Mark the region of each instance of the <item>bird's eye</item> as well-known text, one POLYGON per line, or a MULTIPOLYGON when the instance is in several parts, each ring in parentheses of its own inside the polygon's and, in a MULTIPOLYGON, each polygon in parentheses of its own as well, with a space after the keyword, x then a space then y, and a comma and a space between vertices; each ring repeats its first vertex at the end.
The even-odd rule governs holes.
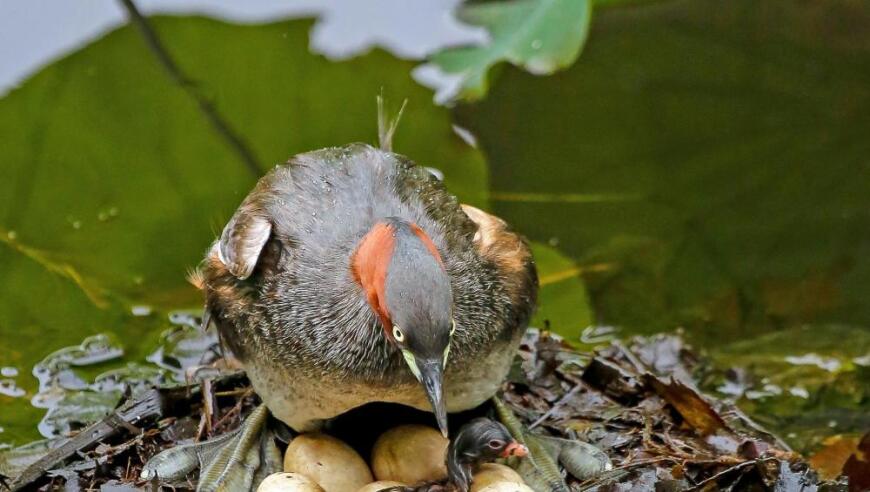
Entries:
POLYGON ((394 338, 397 342, 403 342, 405 337, 403 332, 398 326, 393 326, 392 333, 392 334, 394 338))
POLYGON ((488 446, 493 449, 499 449, 503 447, 504 446, 504 442, 499 440, 491 440, 488 442, 488 446))
POLYGON ((452 324, 451 329, 449 333, 450 337, 451 335, 452 337, 456 330, 456 324, 455 320, 456 319, 452 320, 452 324))

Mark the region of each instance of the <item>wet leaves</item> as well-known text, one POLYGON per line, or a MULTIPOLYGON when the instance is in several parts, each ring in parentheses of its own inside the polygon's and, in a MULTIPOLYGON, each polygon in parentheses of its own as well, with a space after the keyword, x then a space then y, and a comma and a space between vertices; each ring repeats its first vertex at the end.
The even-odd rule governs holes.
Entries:
POLYGON ((605 359, 597 358, 593 358, 583 373, 583 379, 588 383, 593 383, 597 385, 605 395, 616 400, 631 402, 635 401, 640 394, 642 389, 637 374, 631 372, 623 369, 619 365, 605 359))
MULTIPOLYGON (((13 488, 37 482, 46 490, 54 490, 61 485, 71 486, 77 482, 96 484, 108 483, 120 486, 145 485, 139 478, 143 463, 160 450, 210 435, 202 433, 203 426, 190 425, 192 418, 201 419, 205 392, 203 387, 194 385, 150 390, 135 398, 129 398, 108 416, 66 439, 47 441, 0 453, 0 473, 8 473, 16 479, 12 483, 13 488)), ((217 433, 227 433, 235 429, 252 405, 251 392, 243 375, 232 373, 214 379, 212 383, 220 395, 217 400, 219 412, 213 416, 217 433)))
POLYGON ((698 394, 697 390, 691 388, 672 377, 668 382, 651 374, 645 374, 644 382, 677 411, 685 422, 702 436, 706 437, 726 428, 725 422, 707 401, 698 394))
MULTIPOLYGON (((598 350, 590 361, 578 363, 568 346, 557 337, 546 333, 528 332, 520 353, 528 380, 513 379, 505 388, 504 398, 526 425, 551 438, 579 439, 605 451, 613 463, 613 470, 579 479, 574 473, 568 483, 579 490, 647 490, 658 484, 666 490, 746 490, 759 487, 785 491, 815 490, 821 483, 815 473, 801 460, 732 405, 706 397, 697 388, 696 375, 703 372, 697 356, 676 336, 637 337, 623 343, 617 341, 598 350), (547 360, 549 371, 534 371, 530 361, 547 360), (538 388, 539 380, 546 390, 538 388)), ((828 490, 845 490, 842 484, 831 482, 828 490)))
MULTIPOLYGON (((551 461, 548 469, 528 461, 521 470, 539 492, 561 487, 560 470, 565 470, 567 483, 573 490, 600 491, 650 489, 674 491, 707 490, 846 491, 845 481, 822 481, 806 463, 727 402, 713 400, 698 391, 694 376, 705 371, 694 352, 677 337, 667 335, 618 341, 600 347, 590 359, 574 351, 564 340, 550 333, 530 330, 524 339, 511 380, 504 382, 501 409, 509 409, 517 421, 509 426, 512 433, 520 432, 533 453, 545 453, 551 461), (632 385, 612 383, 629 377, 632 385), (650 356, 657 353, 661 364, 650 356)), ((87 441, 88 431, 76 436, 84 444, 75 459, 70 453, 44 480, 57 484, 76 480, 119 485, 142 485, 138 478, 143 463, 164 448, 206 436, 211 427, 215 436, 233 431, 256 402, 240 375, 175 390, 176 404, 160 406, 170 413, 137 425, 143 430, 132 433, 123 425, 96 441, 87 441), (213 415, 204 411, 211 405, 213 415), (206 418, 213 426, 202 425, 206 418)), ((870 437, 866 437, 843 464, 843 473, 856 476, 859 484, 865 479, 870 437)), ((34 450, 21 449, 0 456, 0 473, 25 466, 54 445, 34 450)), ((176 477, 176 485, 194 484, 185 480, 189 470, 176 477)), ((351 433, 365 430, 343 429, 351 433)))

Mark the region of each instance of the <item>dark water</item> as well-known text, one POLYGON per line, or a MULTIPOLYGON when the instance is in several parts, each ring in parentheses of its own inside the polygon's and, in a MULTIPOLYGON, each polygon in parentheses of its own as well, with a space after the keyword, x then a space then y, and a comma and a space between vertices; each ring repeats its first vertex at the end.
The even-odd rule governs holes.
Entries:
MULTIPOLYGON (((200 18, 156 18, 153 23, 172 54, 196 82, 194 91, 214 106, 246 142, 263 170, 297 152, 355 141, 375 142, 374 95, 380 92, 410 100, 395 149, 444 172, 448 186, 463 200, 495 211, 534 241, 544 285, 537 325, 545 323, 577 343, 590 326, 612 326, 619 337, 680 329, 720 370, 707 383, 802 449, 810 449, 825 436, 870 429, 870 262, 870 139, 870 8, 854 1, 815 6, 777 0, 760 7, 752 2, 663 2, 605 10, 596 15, 590 40, 575 67, 551 77, 536 77, 510 67, 498 67, 488 98, 448 109, 431 104, 432 93, 410 79, 413 64, 379 51, 336 63, 307 52, 308 21, 287 21, 258 26, 237 26, 200 18), (475 150, 454 134, 454 123, 472 131, 479 143, 475 150)), ((206 121, 189 93, 170 81, 133 28, 124 27, 46 68, 0 101, 0 133, 4 139, 0 195, 0 442, 20 444, 38 437, 37 426, 51 402, 68 401, 70 409, 104 412, 113 405, 125 380, 167 381, 177 377, 176 365, 154 365, 158 348, 190 355, 202 342, 181 328, 192 323, 174 311, 197 309, 200 296, 184 279, 256 178, 206 121)), ((65 431, 42 421, 42 433, 65 431)))

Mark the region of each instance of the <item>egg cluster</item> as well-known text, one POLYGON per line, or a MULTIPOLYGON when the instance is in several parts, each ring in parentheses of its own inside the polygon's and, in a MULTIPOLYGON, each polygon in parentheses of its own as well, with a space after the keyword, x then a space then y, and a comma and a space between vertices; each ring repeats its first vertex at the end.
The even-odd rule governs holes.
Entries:
MULTIPOLYGON (((433 428, 420 425, 402 425, 389 430, 379 437, 373 446, 370 466, 355 450, 342 441, 326 434, 314 433, 300 435, 289 444, 284 457, 284 472, 270 475, 259 485, 258 492, 374 492, 395 487, 410 487, 423 483, 447 479, 446 454, 449 441, 433 428)), ((492 463, 482 464, 474 475, 470 492, 533 492, 515 471, 508 466, 492 463)))

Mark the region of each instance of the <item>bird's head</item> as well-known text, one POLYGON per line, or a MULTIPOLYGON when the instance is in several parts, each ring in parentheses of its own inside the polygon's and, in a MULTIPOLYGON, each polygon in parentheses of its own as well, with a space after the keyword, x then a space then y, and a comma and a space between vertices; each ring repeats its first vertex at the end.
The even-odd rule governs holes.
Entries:
POLYGON ((528 455, 527 447, 515 440, 504 425, 494 420, 482 417, 473 420, 464 425, 451 444, 456 451, 456 460, 479 463, 489 462, 499 458, 506 458, 514 456, 521 457, 528 455))
POLYGON ((454 485, 454 489, 460 491, 468 491, 471 482, 473 469, 483 463, 491 462, 498 458, 506 458, 514 456, 522 457, 527 455, 528 451, 525 446, 514 439, 504 425, 488 418, 481 417, 472 420, 465 424, 450 442, 446 458, 449 482, 454 485))
POLYGON ((368 302, 383 326, 385 338, 400 351, 410 371, 422 384, 442 433, 447 436, 447 415, 443 392, 443 376, 449 353, 451 338, 456 327, 453 317, 453 299, 450 281, 439 252, 429 236, 417 225, 398 218, 391 217, 378 222, 361 240, 352 259, 352 268, 355 278, 362 287, 368 302))

